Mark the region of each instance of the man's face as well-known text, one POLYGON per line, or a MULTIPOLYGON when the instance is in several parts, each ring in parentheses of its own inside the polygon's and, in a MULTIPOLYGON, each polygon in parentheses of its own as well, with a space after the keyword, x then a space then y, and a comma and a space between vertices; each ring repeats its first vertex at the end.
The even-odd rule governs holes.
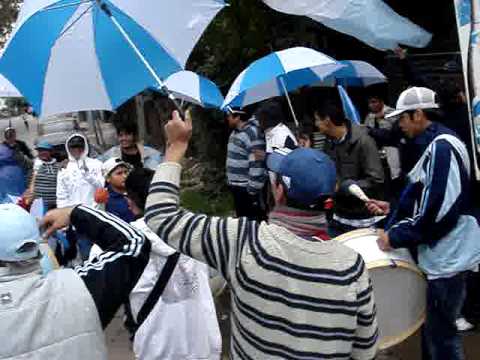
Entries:
POLYGON ((50 150, 42 149, 38 149, 38 156, 40 160, 48 162, 49 161, 52 159, 52 155, 50 150))
POLYGON ((119 166, 113 170, 109 176, 107 182, 112 185, 115 189, 122 190, 124 193, 125 189, 125 182, 129 173, 129 170, 124 166, 119 166))
POLYGON ((124 132, 126 131, 122 131, 118 133, 118 138, 120 146, 120 147, 125 149, 134 147, 136 142, 135 135, 130 133, 124 132))
POLYGON ((368 101, 368 106, 370 111, 375 114, 379 113, 383 110, 384 104, 384 102, 378 98, 370 98, 368 101))
POLYGON ((82 156, 84 154, 85 148, 86 147, 76 146, 68 148, 71 155, 75 160, 79 160, 82 156))
POLYGON ((229 128, 233 129, 237 128, 240 122, 240 117, 239 115, 229 114, 227 116, 227 121, 229 128))
POLYGON ((413 138, 417 136, 418 134, 418 127, 417 122, 416 113, 408 113, 406 112, 400 115, 399 124, 400 128, 405 135, 409 138, 413 138))
POLYGON ((16 131, 14 130, 10 130, 5 133, 5 140, 9 143, 15 143, 16 141, 16 131))
POLYGON ((330 125, 329 127, 330 119, 327 115, 327 117, 320 117, 316 112, 314 116, 315 118, 315 126, 318 128, 319 132, 323 134, 324 135, 328 135, 330 127, 330 125))

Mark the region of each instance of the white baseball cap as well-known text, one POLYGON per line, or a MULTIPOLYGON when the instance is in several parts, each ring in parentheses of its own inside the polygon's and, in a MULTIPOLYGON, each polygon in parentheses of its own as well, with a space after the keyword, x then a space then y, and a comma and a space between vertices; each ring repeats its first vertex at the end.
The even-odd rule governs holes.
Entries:
POLYGON ((123 166, 130 170, 133 167, 128 163, 119 158, 110 158, 104 163, 103 164, 102 169, 102 173, 105 178, 107 178, 114 170, 120 166, 123 166))
POLYGON ((433 90, 423 87, 412 87, 402 92, 397 101, 396 110, 392 112, 385 116, 387 118, 395 117, 407 111, 421 109, 437 109, 440 107, 436 101, 436 94, 433 90))

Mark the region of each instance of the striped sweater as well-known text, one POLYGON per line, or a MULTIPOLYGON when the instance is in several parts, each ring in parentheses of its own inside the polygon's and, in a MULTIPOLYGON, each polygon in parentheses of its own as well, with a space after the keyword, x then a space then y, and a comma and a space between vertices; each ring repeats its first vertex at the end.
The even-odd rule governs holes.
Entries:
POLYGON ((50 162, 36 162, 35 165, 34 188, 34 194, 35 198, 42 198, 44 202, 48 209, 56 208, 56 200, 57 180, 58 174, 61 168, 61 164, 54 161, 50 162))
POLYGON ((250 194, 256 194, 263 188, 266 178, 266 171, 264 161, 258 160, 255 155, 255 150, 261 150, 265 151, 265 139, 257 121, 253 118, 247 122, 242 129, 234 129, 229 138, 226 167, 227 169, 227 177, 228 185, 242 187, 246 188, 250 194))
POLYGON ((374 359, 378 333, 371 281, 361 256, 335 241, 325 242, 311 241, 299 238, 283 227, 250 221, 246 219, 220 218, 194 214, 179 207, 179 187, 181 168, 177 163, 165 163, 160 165, 155 175, 147 202, 146 219, 149 226, 165 241, 182 252, 219 270, 230 285, 232 292, 232 336, 231 349, 233 359, 293 359, 297 360, 330 359, 374 359))

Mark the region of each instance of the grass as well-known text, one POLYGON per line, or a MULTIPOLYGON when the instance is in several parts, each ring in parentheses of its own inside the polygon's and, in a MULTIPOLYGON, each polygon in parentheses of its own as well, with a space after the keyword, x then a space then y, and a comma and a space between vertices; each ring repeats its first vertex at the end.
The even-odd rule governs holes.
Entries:
POLYGON ((181 206, 196 213, 200 213, 208 215, 223 216, 227 216, 232 214, 234 208, 233 203, 233 199, 229 193, 222 193, 220 196, 212 197, 207 193, 195 191, 187 191, 189 190, 181 192, 181 206))

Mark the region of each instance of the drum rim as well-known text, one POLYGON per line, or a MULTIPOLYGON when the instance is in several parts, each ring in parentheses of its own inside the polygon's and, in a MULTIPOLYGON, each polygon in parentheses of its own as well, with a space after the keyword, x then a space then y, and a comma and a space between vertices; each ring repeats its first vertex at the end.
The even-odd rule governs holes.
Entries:
POLYGON ((364 229, 359 229, 348 232, 341 235, 337 237, 333 238, 333 240, 338 241, 342 241, 350 240, 353 238, 362 236, 367 235, 375 235, 376 233, 375 229, 370 228, 366 228, 364 229), (351 236, 354 235, 353 237, 351 236))
POLYGON ((384 337, 379 341, 379 350, 385 350, 397 345, 403 342, 410 337, 416 333, 421 327, 424 323, 426 319, 426 307, 422 315, 413 326, 406 330, 402 333, 396 336, 384 337))

